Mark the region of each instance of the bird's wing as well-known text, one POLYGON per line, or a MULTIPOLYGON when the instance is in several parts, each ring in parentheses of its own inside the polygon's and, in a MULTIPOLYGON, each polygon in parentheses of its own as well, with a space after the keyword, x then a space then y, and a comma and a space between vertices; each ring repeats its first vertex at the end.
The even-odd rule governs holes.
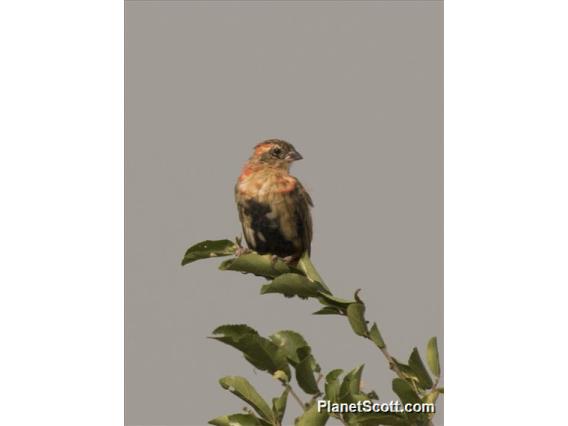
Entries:
POLYGON ((295 199, 294 206, 295 204, 295 213, 297 225, 298 237, 302 240, 302 245, 309 255, 311 251, 311 243, 313 234, 312 217, 311 219, 310 207, 313 206, 313 202, 310 196, 299 181, 296 178, 296 189, 294 190, 292 195, 295 199))
POLYGON ((252 217, 247 213, 246 208, 246 203, 242 196, 238 191, 236 186, 235 189, 235 199, 237 206, 240 221, 242 226, 243 233, 246 241, 249 248, 254 249, 256 248, 256 241, 252 224, 252 217))

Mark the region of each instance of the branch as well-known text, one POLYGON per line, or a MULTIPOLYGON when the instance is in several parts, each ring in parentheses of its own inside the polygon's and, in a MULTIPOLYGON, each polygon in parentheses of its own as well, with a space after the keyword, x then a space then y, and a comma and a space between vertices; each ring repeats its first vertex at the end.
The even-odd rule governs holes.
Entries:
POLYGON ((392 370, 396 373, 398 377, 404 380, 405 378, 395 362, 393 358, 388 351, 386 345, 384 346, 386 347, 380 348, 380 349, 384 356, 387 360, 389 362, 389 366, 391 370, 392 370))
MULTIPOLYGON (((323 279, 316 269, 308 256, 304 255, 299 261, 298 265, 310 280, 317 281, 330 291, 330 294, 332 294, 328 287, 324 283, 323 279)), ((404 380, 405 378, 387 349, 385 342, 385 346, 380 349, 389 364, 389 368, 395 372, 399 378, 404 380)), ((357 302, 362 303, 362 301, 358 295, 360 288, 355 293, 355 298, 357 302)), ((362 336, 370 340, 371 340, 369 336, 362 336)))
POLYGON ((291 386, 289 385, 291 384, 286 384, 285 386, 288 390, 292 396, 298 403, 301 407, 304 412, 306 411, 306 406, 295 392, 291 386))

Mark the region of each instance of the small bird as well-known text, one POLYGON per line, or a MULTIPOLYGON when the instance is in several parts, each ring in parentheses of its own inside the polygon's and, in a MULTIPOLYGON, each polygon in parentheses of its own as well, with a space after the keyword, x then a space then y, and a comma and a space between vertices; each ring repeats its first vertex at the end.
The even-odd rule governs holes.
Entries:
POLYGON ((268 139, 256 145, 252 155, 244 166, 235 187, 235 198, 245 239, 249 248, 260 254, 271 254, 279 257, 288 263, 293 264, 297 262, 304 252, 310 253, 312 237, 312 222, 310 209, 313 205, 312 199, 297 178, 290 175, 289 170, 292 163, 303 158, 290 143, 277 139, 268 139))

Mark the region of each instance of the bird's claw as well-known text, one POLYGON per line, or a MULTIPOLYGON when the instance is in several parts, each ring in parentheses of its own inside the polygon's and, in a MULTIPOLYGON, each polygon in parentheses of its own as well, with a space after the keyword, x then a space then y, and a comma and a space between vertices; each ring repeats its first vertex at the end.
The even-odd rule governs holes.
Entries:
POLYGON ((235 238, 235 242, 237 247, 235 251, 235 255, 236 257, 240 257, 242 255, 247 254, 252 252, 253 251, 247 248, 242 245, 242 238, 238 236, 236 237, 235 238))
POLYGON ((293 256, 287 256, 283 258, 282 257, 283 262, 290 266, 296 262, 296 258, 293 256))
POLYGON ((284 262, 285 264, 289 266, 294 264, 295 262, 295 257, 293 256, 287 256, 283 258, 280 257, 276 255, 272 255, 271 258, 271 262, 273 267, 275 266, 278 260, 280 260, 284 262))
POLYGON ((235 256, 238 257, 243 256, 241 255, 247 254, 252 252, 252 250, 248 249, 248 248, 240 246, 238 246, 235 252, 235 256))

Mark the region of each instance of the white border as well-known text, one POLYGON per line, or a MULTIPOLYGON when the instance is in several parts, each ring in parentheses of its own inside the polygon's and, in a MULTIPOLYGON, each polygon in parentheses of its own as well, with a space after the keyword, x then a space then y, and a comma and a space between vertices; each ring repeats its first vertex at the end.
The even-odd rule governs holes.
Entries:
MULTIPOLYGON (((4 2, 0 16, 3 65, 0 69, 0 144, 0 175, 2 203, 0 210, 0 335, 3 343, 0 352, 0 425, 121 425, 123 421, 123 366, 122 208, 123 8, 121 1, 38 1, 4 2)), ((491 1, 461 2, 450 0, 446 3, 446 235, 445 408, 447 425, 512 424, 519 425, 558 424, 563 417, 566 343, 565 336, 568 244, 567 167, 568 68, 566 51, 568 4, 563 1, 491 1)))
POLYGON ((568 264, 568 58, 566 47, 568 39, 568 3, 564 1, 491 1, 469 2, 447 1, 445 9, 445 382, 447 391, 445 402, 446 425, 538 425, 562 423, 564 418, 566 369, 560 367, 566 355, 568 264))
POLYGON ((0 281, 1 285, 0 306, 0 425, 110 426, 123 424, 123 62, 123 3, 115 0, 79 1, 27 1, 3 1, 0 16, 0 38, 1 42, 0 93, 0 180, 2 199, 0 210, 0 281))

